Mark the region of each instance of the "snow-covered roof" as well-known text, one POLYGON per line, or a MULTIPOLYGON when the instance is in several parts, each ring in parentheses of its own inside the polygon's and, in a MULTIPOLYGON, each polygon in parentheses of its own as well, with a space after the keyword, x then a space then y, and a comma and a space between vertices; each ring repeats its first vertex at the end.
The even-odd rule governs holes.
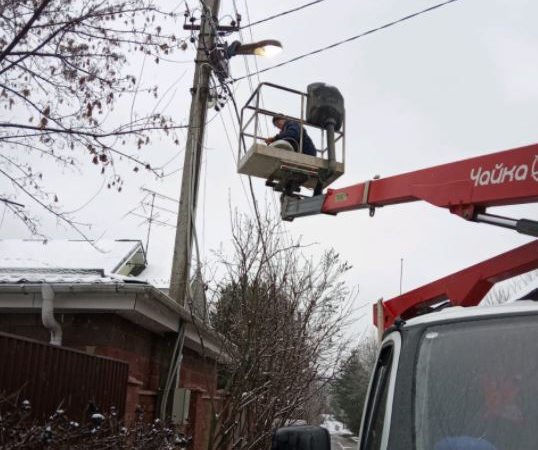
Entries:
POLYGON ((44 282, 53 284, 58 283, 122 283, 126 277, 115 275, 105 275, 104 271, 99 269, 58 269, 36 268, 0 268, 0 283, 42 283, 44 282))
POLYGON ((154 262, 151 258, 150 261, 145 269, 138 275, 132 278, 140 281, 145 282, 154 286, 160 289, 165 289, 169 288, 170 284, 170 270, 165 262, 159 261, 154 262))
POLYGON ((131 275, 146 267, 145 253, 140 241, 100 241, 93 246, 83 241, 50 240, 46 242, 39 240, 28 240, 0 239, 0 314, 7 310, 11 313, 40 313, 42 307, 41 294, 41 283, 48 283, 59 296, 55 302, 55 308, 62 312, 75 314, 93 312, 117 314, 149 330, 156 332, 177 332, 181 321, 188 323, 185 333, 185 345, 198 352, 202 352, 217 360, 229 358, 222 348, 222 338, 183 306, 175 302, 161 290, 137 277, 131 275))
POLYGON ((43 282, 55 283, 96 282, 122 282, 126 278, 121 276, 130 273, 133 266, 144 266, 144 252, 140 241, 116 240, 105 240, 92 244, 86 241, 62 240, 29 240, 1 239, 0 244, 0 283, 43 282))

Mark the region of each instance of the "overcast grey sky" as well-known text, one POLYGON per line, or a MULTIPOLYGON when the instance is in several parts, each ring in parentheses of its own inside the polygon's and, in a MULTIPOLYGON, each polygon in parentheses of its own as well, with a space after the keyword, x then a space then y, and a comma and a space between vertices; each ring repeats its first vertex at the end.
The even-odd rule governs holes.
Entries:
MULTIPOLYGON (((386 176, 538 142, 536 115, 538 103, 538 26, 538 3, 530 0, 461 0, 430 13, 334 49, 262 74, 264 80, 302 90, 311 82, 322 81, 337 86, 345 97, 347 117, 347 173, 333 186, 340 187, 356 183, 377 175, 386 176)), ((507 230, 467 222, 429 205, 417 203, 383 208, 371 219, 366 211, 348 212, 335 217, 323 216, 306 218, 284 225, 291 235, 320 245, 313 252, 332 246, 354 266, 347 281, 361 286, 357 306, 398 294, 401 257, 404 261, 404 291, 413 288, 531 240, 507 230)), ((416 0, 328 0, 306 9, 251 28, 253 39, 276 38, 284 44, 284 52, 272 61, 256 60, 261 68, 338 41, 439 2, 416 0)), ((248 212, 250 202, 237 175, 233 156, 237 151, 236 124, 227 107, 218 115, 210 110, 199 203, 198 228, 205 259, 212 259, 211 250, 226 244, 229 234, 229 206, 248 212), (228 130, 233 146, 228 145, 224 125, 228 130)), ((104 189, 77 214, 79 219, 93 224, 90 235, 94 237, 145 239, 147 228, 140 219, 124 215, 144 197, 139 188, 143 185, 175 198, 179 197, 180 170, 159 181, 142 172, 127 178, 122 194, 104 189)), ((194 54, 191 50, 173 57, 183 63, 144 65, 142 83, 158 82, 162 92, 175 83, 161 103, 180 120, 188 118, 194 54)), ((75 210, 96 195, 102 180, 91 163, 76 174, 62 169, 47 169, 49 186, 59 190, 64 205, 75 210)), ((171 227, 153 226, 148 259, 156 276, 168 279, 174 233, 171 227)), ((178 148, 156 143, 144 154, 156 167, 168 161, 167 170, 173 173, 183 165, 183 153, 176 157, 178 148)), ((307 0, 248 1, 248 9, 252 21, 298 6, 307 0)), ((6 215, 0 229, 0 237, 30 237, 20 224, 6 215)), ((43 215, 43 230, 52 238, 75 238, 74 234, 43 215)), ((277 203, 277 197, 264 186, 263 180, 253 180, 255 191, 261 205, 277 203)), ((538 219, 536 204, 502 209, 502 214, 538 219)), ((251 92, 245 79, 236 84, 236 98, 241 105, 251 92)), ((237 77, 246 73, 243 58, 232 59, 232 74, 237 77)), ((221 17, 233 12, 232 0, 221 0, 221 17)), ((237 7, 248 23, 245 0, 236 0, 237 7)), ((162 211, 160 218, 175 224, 175 218, 162 211)), ((174 209, 174 203, 159 202, 159 206, 174 209)), ((244 41, 251 41, 249 30, 243 30, 244 41)), ((138 71, 142 62, 135 61, 132 69, 138 71)), ((249 57, 250 68, 254 71, 254 57, 249 57)), ((145 107, 141 99, 134 107, 145 107)))

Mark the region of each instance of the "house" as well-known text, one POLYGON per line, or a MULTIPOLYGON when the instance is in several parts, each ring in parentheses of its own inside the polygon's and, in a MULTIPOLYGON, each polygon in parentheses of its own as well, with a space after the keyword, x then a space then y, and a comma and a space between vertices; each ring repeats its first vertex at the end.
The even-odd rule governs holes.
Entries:
POLYGON ((85 241, 50 240, 7 240, 0 240, 0 331, 72 348, 86 353, 118 359, 129 363, 129 377, 125 410, 127 420, 133 419, 137 405, 143 405, 147 419, 158 415, 172 354, 182 326, 184 337, 179 383, 170 400, 176 418, 181 423, 187 415, 187 432, 192 435, 195 449, 203 448, 209 424, 210 404, 216 396, 217 363, 224 358, 219 336, 204 323, 153 285, 141 279, 147 264, 143 247, 140 241, 130 240, 100 241, 94 246, 85 241))

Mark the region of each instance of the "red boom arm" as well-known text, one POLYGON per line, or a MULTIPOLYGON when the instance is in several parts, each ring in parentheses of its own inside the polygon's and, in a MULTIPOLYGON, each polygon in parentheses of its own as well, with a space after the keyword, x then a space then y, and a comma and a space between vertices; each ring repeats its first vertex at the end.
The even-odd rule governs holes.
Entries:
POLYGON ((381 179, 376 179, 340 189, 328 189, 320 212, 334 214, 349 210, 396 204, 420 200, 428 202, 436 206, 447 208, 453 213, 470 220, 474 220, 477 213, 483 213, 486 207, 534 202, 538 201, 538 144, 509 150, 438 166, 381 179))
MULTIPOLYGON (((538 239, 529 243, 480 263, 389 300, 383 302, 383 312, 384 330, 392 325, 397 317, 407 319, 428 311, 428 307, 448 299, 453 306, 477 306, 493 285, 496 283, 538 268, 538 239)), ((374 305, 374 322, 377 326, 377 305, 374 305)))
MULTIPOLYGON (((368 209, 372 212, 376 207, 422 200, 439 207, 447 208, 450 212, 468 220, 484 222, 517 230, 518 232, 538 237, 538 222, 526 219, 514 219, 486 214, 486 207, 538 202, 538 144, 527 146, 429 168, 381 179, 376 179, 339 189, 328 189, 326 195, 302 199, 296 199, 283 196, 282 218, 289 220, 298 217, 320 213, 333 214, 356 209, 368 209)), ((383 303, 383 325, 385 329, 392 324, 397 317, 409 318, 419 314, 435 303, 449 299, 453 305, 469 306, 478 304, 495 282, 538 268, 538 239, 528 244, 407 293, 383 303)), ((373 321, 377 322, 376 312, 373 321)))

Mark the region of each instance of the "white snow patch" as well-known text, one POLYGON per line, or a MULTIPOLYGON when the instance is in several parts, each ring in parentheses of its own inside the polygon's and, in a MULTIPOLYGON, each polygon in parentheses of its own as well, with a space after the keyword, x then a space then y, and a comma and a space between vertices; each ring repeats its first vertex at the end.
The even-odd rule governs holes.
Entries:
POLYGON ((0 239, 0 283, 38 283, 42 282, 53 283, 122 283, 126 281, 143 281, 136 278, 123 276, 116 273, 134 254, 142 251, 140 241, 116 240, 101 240, 93 246, 86 241, 56 240, 45 241, 38 240, 0 239))
POLYGON ((516 290, 512 296, 511 294, 511 296, 507 303, 509 302, 513 302, 525 296, 535 290, 538 289, 538 278, 535 278, 535 279, 526 284, 522 287, 516 290))
POLYGON ((139 245, 139 241, 99 240, 94 246, 85 241, 63 240, 51 240, 47 241, 37 240, 0 239, 0 267, 7 268, 48 268, 71 269, 101 269, 107 273, 113 273, 118 264, 139 245))
POLYGON ((323 414, 322 417, 323 421, 319 426, 326 428, 330 434, 345 435, 352 435, 353 433, 345 427, 345 425, 341 422, 336 420, 333 415, 323 414))

